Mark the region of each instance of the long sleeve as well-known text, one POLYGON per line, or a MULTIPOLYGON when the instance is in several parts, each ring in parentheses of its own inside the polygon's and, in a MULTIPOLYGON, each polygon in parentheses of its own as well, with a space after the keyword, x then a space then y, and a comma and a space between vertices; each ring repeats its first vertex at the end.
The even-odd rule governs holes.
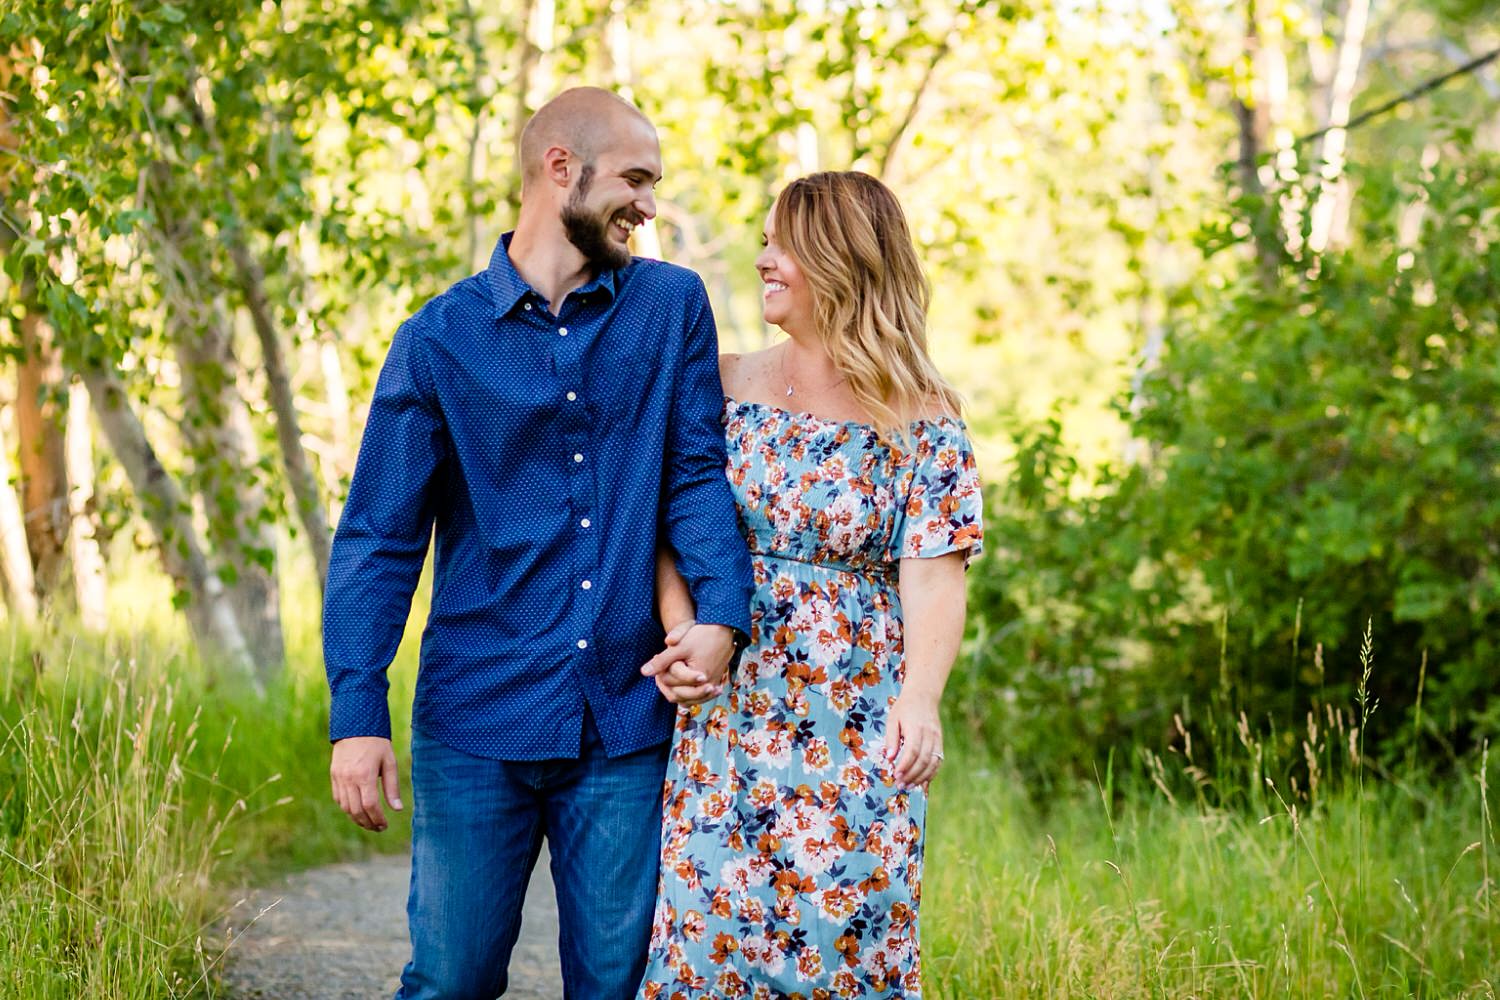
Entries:
POLYGON ((433 521, 431 483, 449 448, 448 435, 421 353, 424 344, 410 321, 397 331, 378 380, 349 493, 334 539, 325 594, 323 622, 324 657, 331 693, 330 740, 353 736, 390 736, 387 669, 399 646, 428 547, 433 521))
POLYGON ((749 606, 753 588, 749 553, 738 526, 733 497, 725 474, 726 452, 720 416, 724 405, 718 367, 716 329, 707 297, 701 282, 695 282, 687 305, 689 316, 686 349, 668 429, 664 526, 679 569, 692 594, 700 622, 727 625, 749 636, 749 606))

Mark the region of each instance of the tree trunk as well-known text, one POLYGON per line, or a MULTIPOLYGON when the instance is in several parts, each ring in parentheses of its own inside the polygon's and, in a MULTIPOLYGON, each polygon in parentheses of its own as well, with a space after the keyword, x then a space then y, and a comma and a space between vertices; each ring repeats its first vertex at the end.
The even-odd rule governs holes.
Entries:
POLYGON ((211 572, 185 496, 162 465, 137 415, 129 406, 124 388, 112 374, 96 369, 82 373, 97 420, 106 439, 122 465, 157 540, 163 567, 186 602, 185 611, 194 636, 209 667, 225 664, 257 686, 261 686, 243 635, 224 594, 222 584, 211 572))
POLYGON ((105 561, 97 539, 94 511, 95 485, 88 391, 81 381, 70 385, 66 435, 66 456, 68 477, 70 484, 69 500, 70 530, 68 537, 74 583, 74 594, 81 624, 87 631, 102 632, 107 628, 107 591, 105 561))
POLYGON ((11 468, 8 443, 0 433, 0 580, 12 620, 29 625, 36 621, 38 610, 31 559, 26 544, 26 535, 22 508, 17 493, 10 486, 15 471, 11 468))
MULTIPOLYGON (((31 601, 16 597, 25 605, 47 604, 66 577, 67 487, 62 426, 56 398, 61 376, 43 313, 35 302, 33 261, 23 260, 18 298, 25 313, 17 322, 19 351, 15 405, 22 528, 20 536, 28 552, 31 601)), ((7 156, 0 156, 0 223, 0 257, 8 253, 19 237, 9 220, 27 217, 11 205, 11 175, 16 162, 7 156)), ((12 153, 17 145, 11 126, 10 102, 0 96, 0 153, 12 153)), ((8 49, 0 48, 0 95, 17 83, 8 49)), ((10 474, 7 467, 5 490, 9 493, 10 474)))
POLYGON ((1323 136, 1320 146, 1320 155, 1323 183, 1311 211, 1308 245, 1313 252, 1322 253, 1347 214, 1351 195, 1343 171, 1347 132, 1344 126, 1348 124, 1361 63, 1370 7, 1369 0, 1348 0, 1341 23, 1337 62, 1327 101, 1327 115, 1322 127, 1332 129, 1323 136))
POLYGON ((170 322, 177 338, 177 355, 181 364, 185 410, 182 430, 191 447, 214 546, 216 575, 226 582, 225 593, 262 679, 270 680, 285 663, 276 557, 276 535, 267 508, 248 410, 238 388, 239 367, 228 331, 220 321, 201 326, 179 319, 170 322))
MULTIPOLYGON (((1238 126, 1238 170, 1247 207, 1251 214, 1247 221, 1251 228, 1261 282, 1268 287, 1275 285, 1282 252, 1271 200, 1259 171, 1259 160, 1266 147, 1269 124, 1268 109, 1252 94, 1247 102, 1235 97, 1232 107, 1238 126)), ((1246 14, 1244 47, 1251 66, 1261 67, 1259 24, 1256 4, 1251 0, 1246 14)))
POLYGON ((241 292, 248 308, 261 350, 283 463, 296 503, 297 510, 313 554, 320 595, 326 582, 331 550, 331 533, 316 477, 302 439, 290 374, 265 291, 263 271, 244 243, 241 231, 231 230, 226 237, 241 292))
MULTIPOLYGON (((320 593, 326 584, 332 536, 311 462, 304 446, 285 354, 266 291, 264 270, 249 248, 239 206, 231 188, 225 186, 222 191, 230 216, 221 237, 230 254, 239 290, 249 313, 261 349, 276 426, 279 448, 296 507, 313 555, 320 593)), ((184 96, 205 139, 224 170, 222 148, 214 119, 189 86, 184 96)))
POLYGON ((515 80, 511 146, 516 155, 507 197, 514 218, 519 212, 523 169, 519 155, 521 134, 543 91, 550 95, 552 51, 555 39, 556 0, 529 0, 523 8, 523 20, 520 26, 521 48, 515 80))
POLYGON ((178 185, 169 167, 158 162, 149 168, 148 197, 158 223, 152 232, 157 271, 163 277, 167 325, 173 337, 181 371, 184 408, 181 429, 192 456, 195 484, 204 504, 213 551, 209 569, 224 583, 226 603, 232 610, 261 680, 273 678, 284 662, 274 528, 268 510, 249 413, 238 384, 241 368, 235 353, 230 325, 198 258, 213 251, 198 244, 204 226, 191 200, 196 192, 178 185))
MULTIPOLYGON (((44 606, 60 595, 67 578, 68 493, 64 433, 59 397, 62 390, 61 371, 50 342, 49 329, 34 305, 28 305, 26 315, 18 322, 21 356, 18 361, 16 408, 22 500, 27 540, 33 565, 38 596, 44 606)), ((22 287, 23 302, 32 298, 29 288, 22 287)))

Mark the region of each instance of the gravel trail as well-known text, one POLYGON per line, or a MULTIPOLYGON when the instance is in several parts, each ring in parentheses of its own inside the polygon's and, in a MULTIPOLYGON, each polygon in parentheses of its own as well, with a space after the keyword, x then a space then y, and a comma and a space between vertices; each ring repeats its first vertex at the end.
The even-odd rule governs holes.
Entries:
MULTIPOLYGON (((297 873, 275 885, 245 893, 226 918, 227 935, 234 940, 226 955, 223 979, 230 1000, 377 1000, 393 996, 409 952, 405 907, 409 873, 409 856, 380 856, 361 862, 337 864, 297 873)), ((562 994, 557 947, 557 914, 545 850, 535 867, 527 895, 520 938, 511 959, 508 1000, 557 1000, 562 994)))

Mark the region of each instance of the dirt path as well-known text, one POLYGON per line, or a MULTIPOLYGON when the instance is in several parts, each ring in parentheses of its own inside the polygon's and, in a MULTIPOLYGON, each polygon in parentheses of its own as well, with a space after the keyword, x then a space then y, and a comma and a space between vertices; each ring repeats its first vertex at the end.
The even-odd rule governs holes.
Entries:
MULTIPOLYGON (((407 856, 381 856, 363 862, 332 865, 292 875, 280 884, 246 894, 227 917, 231 936, 238 934, 225 959, 224 982, 231 1000, 376 1000, 393 996, 409 952, 405 909, 409 869, 407 856)), ((521 936, 511 960, 508 1000, 555 1000, 562 995, 557 953, 557 915, 545 851, 534 871, 525 906, 521 936)))

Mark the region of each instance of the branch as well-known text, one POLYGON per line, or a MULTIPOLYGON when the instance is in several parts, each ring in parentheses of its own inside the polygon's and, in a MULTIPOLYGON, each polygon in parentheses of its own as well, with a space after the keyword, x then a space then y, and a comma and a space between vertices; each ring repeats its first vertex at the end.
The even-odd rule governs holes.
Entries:
POLYGON ((1294 147, 1300 147, 1338 129, 1349 131, 1404 104, 1408 103, 1444 85, 1453 79, 1476 71, 1500 57, 1500 47, 1486 54, 1476 57, 1448 72, 1432 78, 1378 106, 1355 115, 1344 125, 1331 125, 1298 138, 1294 142, 1294 147))
POLYGON ((877 167, 876 176, 884 179, 907 130, 911 127, 916 118, 925 95, 940 63, 951 52, 951 40, 953 33, 952 28, 944 37, 931 56, 925 69, 924 74, 910 101, 903 117, 886 143, 883 153, 877 167))

